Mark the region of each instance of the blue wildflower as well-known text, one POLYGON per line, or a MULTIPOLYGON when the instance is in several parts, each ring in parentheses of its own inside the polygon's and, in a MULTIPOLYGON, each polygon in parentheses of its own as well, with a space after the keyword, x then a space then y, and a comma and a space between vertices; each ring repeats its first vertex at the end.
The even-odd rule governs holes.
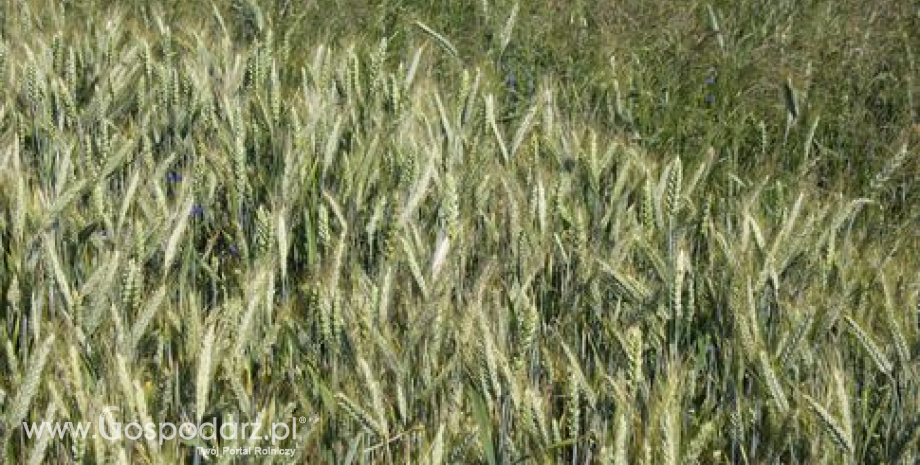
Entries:
POLYGON ((506 85, 509 89, 513 91, 516 90, 516 86, 517 82, 516 78, 512 72, 507 78, 506 81, 506 85))
POLYGON ((190 214, 193 218, 201 218, 204 216, 205 210, 203 206, 199 204, 195 204, 192 208, 190 214))
POLYGON ((718 74, 716 69, 714 68, 709 68, 705 82, 706 85, 714 85, 717 81, 717 76, 718 74))
POLYGON ((166 176, 167 182, 172 183, 176 183, 181 181, 183 176, 179 173, 174 171, 169 171, 166 176))

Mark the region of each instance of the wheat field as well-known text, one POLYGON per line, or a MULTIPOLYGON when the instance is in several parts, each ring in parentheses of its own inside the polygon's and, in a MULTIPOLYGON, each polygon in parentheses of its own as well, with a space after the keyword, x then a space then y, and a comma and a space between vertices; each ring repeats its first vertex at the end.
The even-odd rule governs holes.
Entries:
MULTIPOLYGON (((920 235, 920 121, 914 100, 920 14, 905 7, 891 31, 890 70, 853 70, 852 87, 827 85, 835 61, 874 59, 869 54, 798 66, 795 60, 815 49, 783 37, 781 1, 769 17, 793 57, 767 87, 754 85, 744 53, 771 53, 745 43, 745 26, 726 3, 699 4, 692 22, 722 69, 702 72, 687 86, 661 50, 610 53, 587 73, 568 73, 552 50, 524 46, 538 7, 481 0, 425 17, 416 2, 376 5, 367 18, 395 22, 387 31, 307 40, 309 25, 287 2, 249 1, 204 4, 184 14, 177 5, 9 1, 0 10, 0 371, 0 463, 240 463, 601 464, 920 463, 920 235), (306 421, 282 444, 295 450, 293 457, 205 456, 218 440, 107 440, 101 437, 27 438, 23 422, 95 422, 105 406, 118 406, 124 421, 306 421), (476 40, 446 29, 443 19, 469 17, 490 33, 487 53, 475 55, 476 40), (879 82, 874 101, 857 93, 879 82), (524 75, 522 65, 549 62, 524 75)), ((567 12, 576 25, 601 20, 580 1, 567 12)), ((832 25, 863 16, 827 8, 832 25)), ((219 446, 249 447, 260 440, 221 440, 219 446)), ((614 40, 588 30, 584 40, 614 40)), ((611 51, 586 41, 587 53, 611 51)), ((865 37, 882 28, 871 18, 865 37)), ((649 6, 647 21, 665 14, 649 6)), ((810 26, 824 18, 815 6, 810 26)))

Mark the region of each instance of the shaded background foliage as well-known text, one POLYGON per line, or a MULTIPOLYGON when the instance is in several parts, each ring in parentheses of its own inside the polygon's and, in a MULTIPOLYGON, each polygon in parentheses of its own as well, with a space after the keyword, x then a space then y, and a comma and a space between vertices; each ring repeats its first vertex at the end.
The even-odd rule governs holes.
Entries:
MULTIPOLYGON (((271 28, 276 38, 290 37, 293 52, 293 69, 316 42, 371 43, 388 38, 396 60, 429 38, 413 24, 419 20, 447 37, 461 54, 459 62, 443 56, 435 69, 449 83, 464 66, 480 66, 496 77, 495 83, 515 81, 505 97, 509 112, 520 112, 538 83, 548 80, 564 83, 563 103, 597 126, 638 133, 643 145, 655 151, 695 154, 714 144, 722 156, 744 171, 760 166, 775 166, 804 175, 816 185, 865 193, 871 178, 906 142, 914 146, 920 136, 920 111, 917 52, 920 41, 920 14, 911 2, 761 1, 666 2, 616 1, 526 2, 520 6, 510 44, 502 51, 499 36, 512 10, 512 4, 471 1, 428 2, 424 1, 270 1, 237 0, 221 2, 63 2, 77 19, 83 11, 107 7, 140 21, 157 11, 170 23, 212 24, 214 7, 223 13, 228 26, 242 43, 250 43, 271 28), (799 113, 789 135, 785 136, 788 109, 783 98, 787 82, 795 93, 799 113), (761 143, 764 137, 771 141, 787 138, 787 144, 771 144, 766 154, 761 143), (808 142, 811 159, 802 158, 808 142)), ((919 193, 909 183, 918 173, 915 167, 902 172, 886 203, 896 218, 907 218, 904 207, 917 203, 919 193)))

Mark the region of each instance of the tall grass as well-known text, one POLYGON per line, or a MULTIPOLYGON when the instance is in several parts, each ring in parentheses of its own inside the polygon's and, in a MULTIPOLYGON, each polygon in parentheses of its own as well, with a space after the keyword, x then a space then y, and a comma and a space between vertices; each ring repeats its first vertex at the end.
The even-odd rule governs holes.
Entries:
POLYGON ((671 7, 619 2, 620 10, 595 15, 585 2, 536 6, 449 2, 439 14, 414 1, 355 10, 371 26, 365 32, 301 44, 308 32, 284 15, 310 18, 310 6, 241 0, 226 8, 181 2, 156 6, 50 2, 4 4, 0 52, 0 317, 4 344, 0 382, 0 463, 202 463, 196 448, 216 441, 27 440, 21 421, 96 421, 103 406, 119 406, 126 421, 289 421, 292 415, 307 421, 284 443, 305 463, 910 463, 920 456, 918 376, 917 152, 915 63, 917 19, 900 7, 885 13, 895 27, 884 33, 876 10, 856 4, 743 2, 761 21, 751 25, 737 6, 715 1, 664 29, 615 38, 599 26, 650 25, 669 16, 671 7), (822 35, 855 69, 849 82, 832 82, 840 70, 803 37, 818 26, 849 27, 847 20, 865 27, 864 43, 822 35), (532 33, 554 38, 566 27, 573 31, 544 50, 527 42, 532 33), (873 50, 892 58, 887 71, 873 50), (579 45, 566 59, 562 46, 579 45))

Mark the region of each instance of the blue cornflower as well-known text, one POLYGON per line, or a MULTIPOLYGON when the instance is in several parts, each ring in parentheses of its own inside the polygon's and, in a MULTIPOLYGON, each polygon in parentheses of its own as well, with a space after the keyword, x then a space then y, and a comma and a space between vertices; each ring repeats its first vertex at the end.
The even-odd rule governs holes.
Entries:
POLYGON ((195 204, 192 208, 190 214, 193 218, 201 218, 204 216, 205 210, 203 206, 199 204, 195 204))
POLYGON ((167 182, 172 183, 176 183, 181 181, 183 176, 179 173, 174 171, 169 171, 166 176, 167 182))
POLYGON ((513 91, 516 90, 516 86, 517 82, 515 75, 512 73, 507 77, 506 81, 506 85, 509 89, 513 91))
POLYGON ((716 83, 718 74, 716 69, 714 68, 709 68, 708 73, 707 71, 707 76, 705 79, 705 84, 708 85, 712 85, 716 83))

